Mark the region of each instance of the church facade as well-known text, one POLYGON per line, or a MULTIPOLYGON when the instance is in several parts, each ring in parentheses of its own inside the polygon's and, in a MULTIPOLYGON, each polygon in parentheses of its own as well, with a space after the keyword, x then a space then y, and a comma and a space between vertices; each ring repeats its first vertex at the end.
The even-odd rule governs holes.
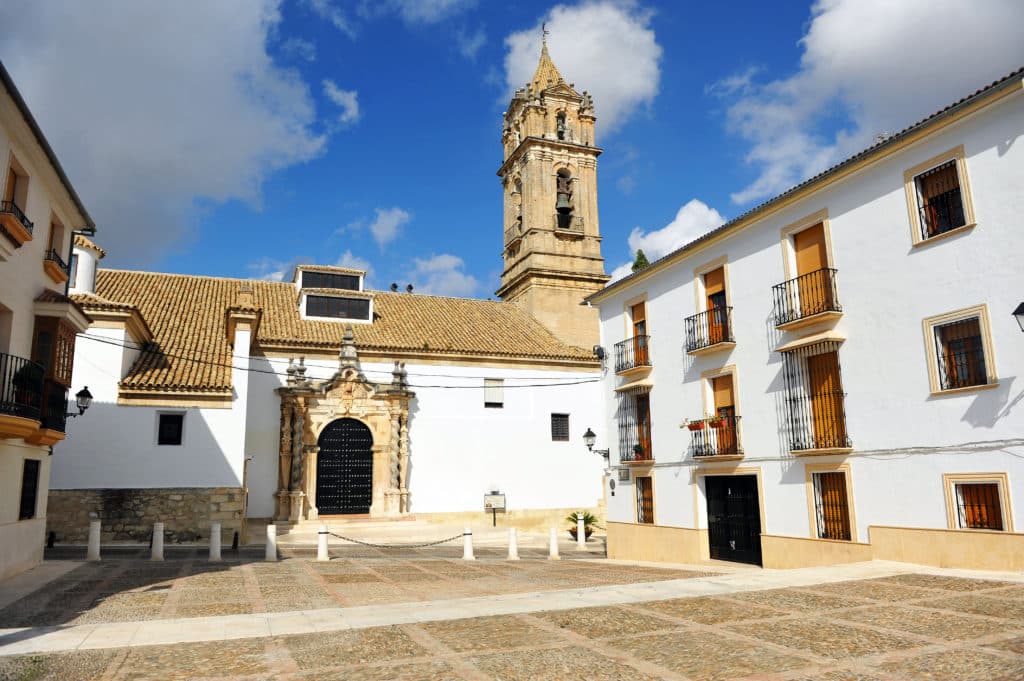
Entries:
POLYGON ((606 283, 597 213, 593 101, 562 80, 544 47, 534 80, 515 94, 505 118, 503 162, 498 172, 504 190, 503 273, 498 302, 365 289, 364 271, 313 265, 298 266, 290 283, 102 269, 103 250, 84 237, 76 238, 72 296, 93 321, 76 343, 75 383, 87 384, 94 397, 90 419, 70 425, 68 442, 53 460, 48 526, 63 541, 82 541, 91 516, 103 520, 105 540, 143 540, 156 520, 165 523, 171 541, 195 540, 217 520, 228 538, 250 518, 293 524, 333 517, 416 518, 461 524, 486 521, 483 496, 498 491, 506 496, 505 523, 535 530, 562 523, 568 511, 598 508, 603 504, 602 460, 585 449, 579 436, 599 419, 602 363, 594 349, 598 336, 597 312, 582 302, 606 283))

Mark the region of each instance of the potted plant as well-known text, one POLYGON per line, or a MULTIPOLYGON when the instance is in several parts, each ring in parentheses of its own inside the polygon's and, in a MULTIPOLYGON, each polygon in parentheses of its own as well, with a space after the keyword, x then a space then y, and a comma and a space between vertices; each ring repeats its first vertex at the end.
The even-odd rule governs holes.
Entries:
POLYGON ((719 429, 725 427, 727 419, 724 415, 716 415, 709 417, 708 422, 712 428, 719 429))
POLYGON ((566 519, 570 524, 569 533, 575 541, 578 535, 578 516, 582 518, 584 525, 585 539, 589 539, 593 531, 592 525, 596 524, 597 518, 592 514, 588 512, 578 512, 570 514, 566 519))
POLYGON ((706 422, 702 419, 696 420, 687 420, 686 423, 687 426, 690 431, 696 431, 703 430, 705 426, 706 422))

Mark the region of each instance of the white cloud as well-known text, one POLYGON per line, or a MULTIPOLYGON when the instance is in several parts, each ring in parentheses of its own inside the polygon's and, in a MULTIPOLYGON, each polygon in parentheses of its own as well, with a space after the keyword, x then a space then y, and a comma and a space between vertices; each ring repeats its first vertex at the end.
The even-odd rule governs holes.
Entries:
POLYGON ((281 43, 280 49, 283 54, 294 59, 300 59, 309 62, 316 61, 316 48, 313 42, 296 37, 292 37, 285 40, 281 43))
POLYGON ((355 38, 356 34, 355 30, 346 14, 330 0, 306 0, 306 4, 317 16, 326 21, 350 38, 355 38))
POLYGON ((392 0, 386 4, 395 10, 404 21, 411 24, 422 23, 435 23, 476 5, 476 0, 392 0))
POLYGON ((257 261, 246 266, 251 273, 252 278, 269 281, 283 281, 290 271, 294 268, 289 261, 283 261, 268 257, 264 257, 257 261))
POLYGON ((758 178, 730 197, 739 204, 770 197, 870 144, 878 133, 899 130, 1024 64, 1024 41, 1020 37, 1020 0, 990 0, 970 4, 955 0, 820 0, 812 7, 812 19, 801 42, 803 49, 799 71, 789 77, 759 85, 753 82, 754 72, 748 70, 708 88, 723 95, 738 95, 728 111, 729 128, 752 144, 745 160, 758 169, 758 178), (827 128, 838 116, 847 118, 849 123, 835 134, 827 128))
POLYGON ((340 107, 342 111, 339 117, 339 121, 344 124, 354 123, 360 119, 360 112, 357 91, 340 89, 335 82, 329 79, 324 79, 322 82, 325 95, 335 104, 340 107))
POLYGON ((296 72, 278 67, 267 53, 267 43, 280 20, 276 0, 241 0, 197 4, 185 13, 178 5, 157 0, 124 3, 118 0, 97 0, 88 3, 0 2, 0 25, 19 28, 0 32, 0 49, 7 67, 99 227, 99 241, 106 247, 111 264, 141 266, 180 242, 196 223, 197 203, 242 200, 258 205, 262 183, 272 172, 316 157, 325 147, 325 137, 314 132, 315 112, 309 90, 296 72))
POLYGON ((461 297, 472 297, 480 287, 479 281, 475 277, 464 272, 464 261, 459 257, 449 254, 439 254, 426 259, 414 258, 415 265, 412 275, 414 279, 417 292, 426 294, 461 297))
POLYGON ((458 49, 461 55, 467 59, 474 60, 482 47, 486 44, 486 34, 482 28, 478 28, 475 32, 468 33, 461 29, 456 31, 456 40, 458 49))
POLYGON ((388 243, 396 238, 401 227, 411 220, 411 214, 398 207, 383 209, 379 208, 375 209, 376 217, 369 228, 373 237, 381 249, 388 243))
MULTIPOLYGON (((634 227, 628 238, 630 253, 635 256, 637 250, 643 250, 646 257, 651 263, 725 223, 725 218, 716 210, 697 199, 692 199, 679 209, 673 220, 665 227, 645 233, 640 227, 634 227)), ((612 280, 616 280, 631 274, 632 260, 615 268, 611 274, 612 280)))
MULTIPOLYGON (((577 90, 587 89, 593 96, 601 130, 608 132, 623 124, 640 106, 650 105, 659 91, 661 48, 650 25, 651 13, 632 4, 602 0, 573 6, 557 5, 543 18, 549 31, 548 46, 552 58, 564 78, 578 84, 577 90)), ((531 79, 539 60, 541 21, 534 26, 508 36, 505 41, 508 51, 505 58, 505 81, 510 93, 531 79)))
POLYGON ((339 267, 346 267, 361 270, 368 272, 372 270, 369 261, 353 254, 351 250, 345 250, 339 257, 335 265, 339 267))

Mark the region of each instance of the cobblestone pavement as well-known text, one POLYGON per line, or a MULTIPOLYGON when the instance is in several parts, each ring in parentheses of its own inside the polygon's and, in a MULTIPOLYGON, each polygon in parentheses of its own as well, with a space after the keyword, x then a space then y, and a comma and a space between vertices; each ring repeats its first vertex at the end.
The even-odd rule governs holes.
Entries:
MULTIPOLYGON (((446 620, 307 634, 0 658, 0 679, 75 681, 79 679, 310 679, 382 680, 473 679, 540 681, 560 679, 751 679, 785 681, 1024 680, 1024 583, 909 573, 871 579, 616 605, 446 620)), ((82 567, 45 589, 54 598, 35 613, 60 611, 62 601, 107 594, 78 617, 142 617, 159 610, 160 617, 218 609, 223 604, 251 607, 280 602, 294 611, 325 598, 336 608, 361 593, 362 602, 386 602, 400 592, 409 601, 471 591, 475 595, 510 593, 501 588, 560 589, 569 584, 620 584, 698 576, 702 573, 619 565, 595 560, 480 560, 472 564, 442 557, 399 559, 346 557, 323 565, 299 557, 277 563, 236 562, 214 570, 189 557, 157 564, 127 559, 82 567)), ((36 593, 0 612, 0 626, 12 626, 7 617, 28 611, 36 593)))

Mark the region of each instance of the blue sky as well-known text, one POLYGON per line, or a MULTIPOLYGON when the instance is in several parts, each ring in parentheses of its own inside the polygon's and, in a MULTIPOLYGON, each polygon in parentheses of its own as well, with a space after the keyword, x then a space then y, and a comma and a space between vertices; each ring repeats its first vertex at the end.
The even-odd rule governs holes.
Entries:
POLYGON ((0 53, 98 224, 108 266, 244 277, 289 277, 297 261, 369 267, 373 287, 412 283, 422 292, 488 298, 497 286, 501 263, 500 124, 512 85, 532 74, 540 49, 540 23, 548 21, 550 53, 566 79, 593 93, 598 116, 599 202, 606 271, 620 270, 639 246, 653 259, 870 143, 876 134, 898 129, 1024 64, 1024 44, 1015 30, 1024 12, 1014 0, 967 3, 945 0, 827 0, 815 3, 566 2, 439 0, 224 0, 190 7, 164 2, 43 3, 15 0, 0 7, 0 22, 25 28, 0 36, 0 53), (959 35, 961 50, 944 40, 906 41, 925 27, 930 35, 959 35))

